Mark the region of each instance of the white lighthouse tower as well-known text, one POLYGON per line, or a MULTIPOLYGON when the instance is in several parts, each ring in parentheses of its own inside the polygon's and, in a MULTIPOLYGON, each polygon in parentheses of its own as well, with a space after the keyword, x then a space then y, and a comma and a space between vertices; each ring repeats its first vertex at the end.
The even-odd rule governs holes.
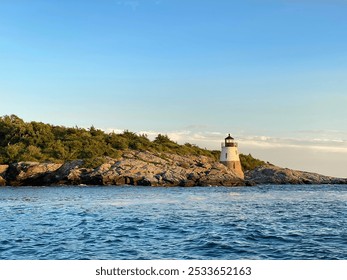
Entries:
POLYGON ((234 143, 234 138, 230 136, 230 134, 225 138, 225 142, 221 144, 221 149, 220 162, 226 166, 234 171, 240 178, 244 178, 244 173, 243 173, 240 161, 238 150, 238 145, 235 141, 234 143))

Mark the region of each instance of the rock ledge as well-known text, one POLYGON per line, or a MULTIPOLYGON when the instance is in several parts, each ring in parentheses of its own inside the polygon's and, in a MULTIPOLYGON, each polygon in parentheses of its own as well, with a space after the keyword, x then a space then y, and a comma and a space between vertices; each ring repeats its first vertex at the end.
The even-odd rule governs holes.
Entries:
POLYGON ((137 151, 127 151, 122 154, 121 158, 117 159, 108 158, 107 162, 96 168, 83 168, 83 161, 79 160, 68 162, 63 164, 28 162, 21 162, 9 165, 0 165, 0 185, 20 186, 24 185, 33 186, 66 185, 131 185, 154 186, 207 186, 211 185, 226 186, 238 186, 247 184, 244 180, 240 178, 231 170, 227 169, 224 165, 217 162, 210 158, 202 156, 182 156, 164 153, 153 153, 145 151, 141 152, 137 151))
POLYGON ((268 164, 245 173, 245 179, 255 184, 347 184, 347 178, 339 178, 321 175, 316 173, 307 172, 294 170, 280 167, 268 164))

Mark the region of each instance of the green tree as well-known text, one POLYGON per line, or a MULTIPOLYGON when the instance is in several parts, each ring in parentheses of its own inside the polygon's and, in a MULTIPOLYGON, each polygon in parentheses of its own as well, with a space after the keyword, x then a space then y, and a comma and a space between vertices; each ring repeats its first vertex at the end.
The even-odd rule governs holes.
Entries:
MULTIPOLYGON (((73 127, 55 126, 39 122, 31 122, 27 123, 15 115, 6 116, 0 117, 0 163, 9 163, 21 161, 48 161, 63 162, 68 160, 83 159, 89 167, 104 161, 106 157, 116 158, 120 156, 120 151, 128 149, 139 150, 145 150, 170 153, 182 155, 204 155, 219 160, 220 151, 210 151, 188 143, 181 145, 173 141, 166 135, 158 134, 154 141, 150 141, 145 133, 140 135, 126 130, 120 134, 112 133, 108 134, 103 131, 92 126, 88 129, 73 127)), ((266 164, 262 161, 254 158, 250 155, 240 155, 241 163, 245 171, 266 164)))
POLYGON ((255 158, 250 154, 246 155, 242 154, 240 154, 240 159, 242 167, 244 171, 251 170, 252 170, 258 167, 262 166, 266 164, 265 162, 255 158))
POLYGON ((9 145, 5 148, 6 155, 7 157, 6 161, 9 162, 18 162, 22 160, 24 158, 22 157, 25 151, 25 145, 22 143, 15 143, 17 144, 9 145))

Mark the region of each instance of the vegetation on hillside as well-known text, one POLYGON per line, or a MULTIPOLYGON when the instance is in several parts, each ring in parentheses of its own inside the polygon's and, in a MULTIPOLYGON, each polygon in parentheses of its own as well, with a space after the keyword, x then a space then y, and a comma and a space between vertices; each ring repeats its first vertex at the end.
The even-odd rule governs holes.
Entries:
MULTIPOLYGON (((145 150, 155 152, 163 152, 172 153, 180 155, 204 155, 218 160, 220 151, 210 151, 188 143, 180 145, 173 141, 166 135, 159 134, 153 141, 149 140, 145 134, 139 135, 129 131, 125 131, 121 134, 111 133, 107 133, 92 126, 88 129, 80 128, 76 127, 72 128, 61 126, 56 126, 39 122, 25 122, 15 115, 0 117, 0 163, 10 163, 22 161, 37 161, 64 162, 70 160, 83 159, 86 166, 94 167, 103 163, 106 157, 116 158, 120 156, 122 151, 129 149, 136 150, 145 150)), ((246 170, 263 162, 255 159, 250 155, 241 157, 242 164, 246 170)))
POLYGON ((252 170, 258 167, 262 166, 266 164, 264 161, 255 158, 250 154, 246 155, 242 154, 240 154, 240 159, 242 167, 244 171, 252 170))

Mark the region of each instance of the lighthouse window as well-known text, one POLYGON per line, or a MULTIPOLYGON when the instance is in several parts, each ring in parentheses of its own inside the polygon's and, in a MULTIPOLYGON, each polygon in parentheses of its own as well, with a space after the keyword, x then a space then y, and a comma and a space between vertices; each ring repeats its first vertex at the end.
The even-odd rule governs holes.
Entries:
POLYGON ((235 151, 236 156, 237 155, 237 151, 235 151))
POLYGON ((225 156, 227 160, 227 152, 225 155, 225 156))

